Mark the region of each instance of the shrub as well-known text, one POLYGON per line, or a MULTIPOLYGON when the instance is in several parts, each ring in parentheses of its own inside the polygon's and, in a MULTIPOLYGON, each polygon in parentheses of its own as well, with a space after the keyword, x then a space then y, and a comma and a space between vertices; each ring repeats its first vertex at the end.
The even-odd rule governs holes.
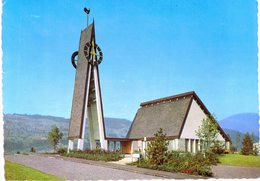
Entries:
POLYGON ((162 165, 156 166, 152 166, 146 161, 141 161, 139 165, 137 166, 143 167, 156 169, 173 172, 179 172, 191 174, 197 174, 207 176, 211 176, 212 174, 211 169, 212 161, 209 154, 207 155, 202 154, 204 153, 198 153, 194 155, 187 153, 180 152, 174 151, 170 151, 172 152, 168 152, 165 163, 162 165))
POLYGON ((224 149, 224 154, 230 154, 231 152, 231 151, 226 149, 225 151, 224 149))
POLYGON ((163 165, 167 153, 169 142, 166 138, 166 134, 164 134, 162 128, 161 128, 153 135, 155 136, 155 140, 154 140, 149 143, 148 142, 148 147, 146 151, 147 151, 147 156, 150 163, 151 164, 155 166, 163 165))
POLYGON ((58 154, 63 155, 67 153, 67 149, 65 148, 59 148, 57 152, 58 154))
POLYGON ((232 145, 230 148, 230 152, 233 153, 237 151, 237 148, 236 147, 232 145))
POLYGON ((221 147, 214 147, 212 150, 213 153, 218 154, 219 154, 219 155, 224 153, 225 150, 221 147))
POLYGON ((110 151, 99 149, 95 149, 97 150, 89 150, 79 151, 81 150, 75 151, 71 151, 63 156, 73 157, 80 158, 81 158, 89 160, 93 160, 110 161, 117 161, 121 159, 122 157, 120 152, 116 151, 110 151))
POLYGON ((257 146, 255 144, 253 150, 253 155, 257 156, 259 151, 258 150, 257 146))
POLYGON ((210 164, 213 165, 217 165, 218 162, 219 164, 219 160, 217 155, 212 152, 208 152, 204 154, 205 158, 206 159, 207 159, 210 164))

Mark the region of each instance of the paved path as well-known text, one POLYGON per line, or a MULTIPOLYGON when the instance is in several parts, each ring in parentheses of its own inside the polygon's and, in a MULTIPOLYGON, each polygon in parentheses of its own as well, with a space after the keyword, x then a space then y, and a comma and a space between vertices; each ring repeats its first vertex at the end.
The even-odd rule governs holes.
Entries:
POLYGON ((147 179, 163 179, 167 178, 176 179, 187 179, 185 178, 193 179, 200 178, 202 177, 191 176, 184 174, 180 174, 160 171, 138 168, 131 166, 121 165, 109 163, 80 159, 55 156, 33 155, 5 155, 5 159, 12 162, 16 162, 21 164, 26 165, 46 173, 57 176, 57 177, 69 180, 106 180, 133 179, 147 179))
MULTIPOLYGON (((160 171, 147 169, 143 168, 137 168, 132 166, 124 165, 95 161, 73 158, 54 156, 41 155, 35 154, 37 155, 5 155, 5 159, 14 162, 20 163, 31 167, 52 175, 69 180, 101 180, 138 179, 179 179, 202 179, 203 177, 189 175, 183 174, 160 171)), ((246 167, 229 166, 223 165, 217 165, 219 166, 214 166, 212 170, 215 178, 260 178, 260 168, 246 167)))
POLYGON ((217 165, 219 166, 214 166, 212 169, 215 178, 260 178, 260 168, 250 167, 243 167, 233 166, 221 165, 217 165))

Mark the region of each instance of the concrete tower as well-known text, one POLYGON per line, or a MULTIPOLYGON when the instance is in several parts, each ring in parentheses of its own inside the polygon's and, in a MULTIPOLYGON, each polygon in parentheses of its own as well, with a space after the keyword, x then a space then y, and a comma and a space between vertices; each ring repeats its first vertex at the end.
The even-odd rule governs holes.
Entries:
POLYGON ((99 75, 99 70, 98 66, 102 61, 103 55, 100 49, 96 43, 95 36, 95 31, 94 20, 93 23, 88 26, 81 32, 80 39, 79 50, 73 53, 71 59, 73 65, 76 69, 76 73, 75 80, 71 114, 69 132, 68 138, 69 142, 68 147, 68 151, 74 149, 73 145, 74 141, 77 141, 77 149, 83 150, 84 146, 84 136, 85 130, 86 118, 88 118, 89 136, 90 145, 91 149, 101 148, 103 149, 107 149, 107 142, 105 132, 104 120, 101 93, 99 75))

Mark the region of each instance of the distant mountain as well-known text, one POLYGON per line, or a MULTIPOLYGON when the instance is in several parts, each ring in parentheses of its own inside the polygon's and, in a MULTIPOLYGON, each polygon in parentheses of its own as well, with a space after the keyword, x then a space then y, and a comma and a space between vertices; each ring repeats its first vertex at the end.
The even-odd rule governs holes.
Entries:
MULTIPOLYGON (((52 126, 57 126, 61 131, 64 135, 61 144, 66 147, 67 141, 69 125, 69 120, 61 117, 47 116, 37 115, 15 114, 4 114, 4 146, 5 152, 15 152, 19 151, 22 152, 26 152, 30 151, 31 147, 35 147, 37 151, 48 151, 52 150, 52 146, 48 143, 47 138, 48 132, 51 130, 52 126)), ((105 125, 106 133, 107 137, 125 137, 130 126, 131 122, 125 119, 111 118, 105 118, 105 125)), ((86 146, 87 147, 89 146, 88 141, 88 124, 86 124, 85 138, 86 146)))
POLYGON ((242 133, 247 133, 245 132, 254 133, 254 135, 258 137, 259 133, 259 117, 257 113, 243 113, 241 114, 236 114, 228 117, 220 121, 219 122, 219 123, 222 128, 238 131, 242 133))

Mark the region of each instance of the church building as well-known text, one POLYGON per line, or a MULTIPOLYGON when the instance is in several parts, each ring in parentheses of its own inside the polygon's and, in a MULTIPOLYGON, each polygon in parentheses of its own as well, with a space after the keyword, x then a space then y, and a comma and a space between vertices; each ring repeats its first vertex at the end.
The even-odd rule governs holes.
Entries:
MULTIPOLYGON (((130 128, 125 138, 112 138, 106 137, 103 108, 99 72, 99 67, 103 59, 103 54, 100 47, 96 43, 94 19, 92 24, 88 25, 88 19, 89 9, 84 8, 84 11, 87 15, 87 27, 80 32, 79 49, 72 54, 71 58, 71 62, 75 70, 75 78, 68 138, 68 151, 75 149, 74 144, 77 141, 77 150, 84 150, 84 137, 86 121, 88 121, 88 133, 89 137, 90 149, 94 149, 99 148, 107 150, 120 150, 124 153, 132 153, 136 150, 141 150, 144 152, 149 141, 154 139, 154 135, 161 127, 166 134, 169 141, 169 150, 175 150, 186 151, 194 153, 201 149, 201 142, 195 134, 204 119, 211 114, 195 92, 189 92, 173 96, 162 98, 141 103, 140 107, 137 112, 130 128)), ((218 140, 224 142, 227 149, 230 147, 230 139, 218 124, 219 133, 218 140)))
MULTIPOLYGON (((196 132, 202 124, 202 120, 206 118, 210 113, 206 107, 194 91, 163 98, 153 100, 141 103, 130 128, 127 134, 126 138, 106 138, 108 141, 108 150, 120 150, 124 153, 132 153, 137 150, 144 152, 148 142, 154 139, 154 135, 161 127, 166 135, 169 142, 169 150, 187 151, 190 152, 195 153, 201 149, 202 144, 196 134, 196 132)), ((219 131, 218 140, 224 143, 226 149, 230 149, 230 138, 225 133, 216 121, 219 131)))

